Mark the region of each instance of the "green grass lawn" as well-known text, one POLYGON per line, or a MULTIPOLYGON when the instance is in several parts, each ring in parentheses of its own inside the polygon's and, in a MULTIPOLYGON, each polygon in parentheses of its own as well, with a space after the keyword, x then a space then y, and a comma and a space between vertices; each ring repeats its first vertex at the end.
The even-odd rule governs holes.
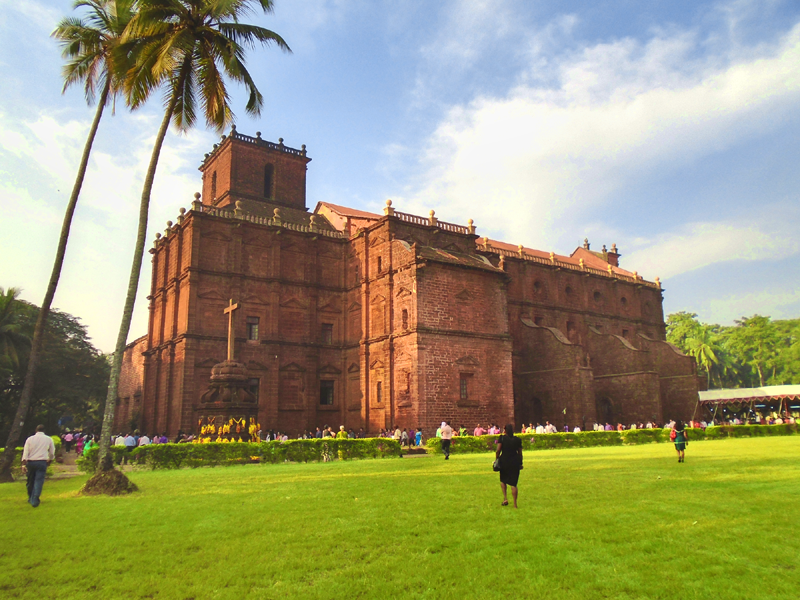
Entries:
POLYGON ((800 544, 796 527, 800 498, 800 436, 691 443, 683 465, 668 444, 528 452, 520 481, 520 510, 502 506, 499 484, 488 454, 427 457, 312 464, 260 465, 130 474, 142 492, 126 497, 81 497, 76 494, 86 477, 46 482, 40 508, 27 505, 23 483, 0 485, 0 598, 286 598, 571 598, 758 599, 800 597, 800 544))

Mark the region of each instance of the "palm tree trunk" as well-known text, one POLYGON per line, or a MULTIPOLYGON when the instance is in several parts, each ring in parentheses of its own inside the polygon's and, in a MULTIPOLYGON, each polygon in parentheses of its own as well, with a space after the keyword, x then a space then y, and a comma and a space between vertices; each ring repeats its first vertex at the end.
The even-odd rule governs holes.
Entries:
MULTIPOLYGON (((153 184, 161 150, 178 98, 177 94, 173 93, 157 134, 143 188, 140 204, 137 236, 126 299, 112 363, 110 379, 107 395, 99 448, 99 471, 108 471, 114 468, 110 451, 111 440, 118 390, 119 378, 136 297, 144 251, 150 200, 153 184)), ((189 71, 183 67, 177 89, 181 88, 189 71)))
POLYGON ((19 403, 5 447, 4 453, 0 462, 0 482, 9 482, 13 480, 11 476, 11 467, 31 400, 45 332, 45 327, 60 277, 71 227, 73 217, 84 179, 92 147, 110 91, 111 77, 107 77, 87 139, 71 195, 65 213, 56 254, 47 290, 38 314, 24 382, 19 403))

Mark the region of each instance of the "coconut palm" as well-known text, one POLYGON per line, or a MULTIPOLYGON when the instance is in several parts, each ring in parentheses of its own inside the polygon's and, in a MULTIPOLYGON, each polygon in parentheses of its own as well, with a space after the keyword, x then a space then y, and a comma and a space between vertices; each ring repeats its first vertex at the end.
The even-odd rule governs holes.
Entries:
POLYGON ((19 315, 23 306, 18 300, 19 290, 12 287, 5 290, 0 286, 0 367, 5 365, 12 369, 18 369, 24 362, 24 355, 30 347, 30 338, 25 334, 19 321, 19 315))
POLYGON ((118 75, 124 75, 128 71, 127 56, 120 49, 120 37, 134 13, 134 0, 78 0, 73 7, 89 10, 82 18, 70 17, 62 20, 52 34, 62 47, 62 55, 67 61, 63 68, 64 82, 63 91, 75 84, 83 83, 87 102, 91 105, 99 88, 100 94, 95 113, 85 145, 74 184, 65 213, 56 254, 47 290, 38 315, 25 378, 18 408, 5 448, 7 449, 0 463, 0 481, 11 481, 10 469, 13 458, 13 450, 16 446, 29 408, 44 338, 45 326, 59 281, 73 217, 87 167, 92 147, 103 112, 109 102, 121 88, 121 81, 118 75))
POLYGON ((260 115, 263 99, 244 63, 245 50, 258 44, 265 45, 275 44, 284 51, 291 51, 285 41, 276 33, 262 27, 241 23, 240 19, 259 8, 265 13, 272 13, 273 0, 140 0, 138 13, 131 21, 122 39, 129 44, 134 63, 125 82, 126 100, 133 109, 140 106, 156 88, 164 87, 166 108, 154 145, 141 196, 137 236, 126 299, 116 345, 106 403, 100 446, 101 472, 112 469, 111 457, 108 451, 117 395, 119 375, 135 302, 144 250, 150 198, 160 153, 170 122, 183 132, 195 125, 198 110, 202 111, 208 125, 219 132, 234 121, 224 76, 245 86, 249 94, 245 112, 253 116, 260 115))
POLYGON ((686 339, 686 344, 689 355, 693 357, 697 363, 707 374, 707 387, 710 387, 711 379, 711 370, 713 366, 719 362, 716 351, 718 346, 717 340, 711 328, 704 324, 699 331, 695 332, 694 336, 686 339))

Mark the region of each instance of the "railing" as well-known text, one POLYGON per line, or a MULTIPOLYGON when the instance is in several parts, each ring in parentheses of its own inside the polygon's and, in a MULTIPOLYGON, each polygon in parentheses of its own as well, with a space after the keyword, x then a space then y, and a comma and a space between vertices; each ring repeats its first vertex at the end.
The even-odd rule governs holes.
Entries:
POLYGON ((606 277, 618 279, 635 283, 647 287, 658 288, 659 284, 628 275, 615 272, 580 265, 559 260, 556 258, 548 259, 522 252, 493 247, 491 245, 485 246, 479 242, 477 249, 482 251, 496 254, 505 257, 520 259, 554 267, 566 269, 606 277))
POLYGON ((402 220, 402 221, 417 225, 427 226, 430 225, 429 219, 424 217, 407 213, 400 212, 395 210, 393 214, 402 220))
POLYGON ((416 225, 427 226, 435 226, 445 231, 460 234, 468 234, 472 233, 469 226, 465 226, 441 221, 435 218, 428 218, 394 210, 392 214, 397 217, 402 221, 416 225))
MULTIPOLYGON (((279 216, 269 218, 245 213, 239 209, 232 211, 205 205, 196 200, 192 205, 192 212, 201 213, 206 215, 228 219, 235 219, 266 226, 279 227, 292 231, 317 235, 338 239, 348 239, 348 234, 339 231, 323 229, 318 227, 283 221, 279 216)), ((172 222, 169 221, 163 238, 160 233, 156 234, 155 245, 159 245, 174 230, 172 222)), ((186 209, 182 209, 177 220, 178 224, 182 223, 186 216, 186 209)))
POLYGON ((300 150, 286 146, 283 143, 283 138, 279 138, 279 143, 275 143, 267 141, 261 138, 259 131, 255 137, 239 133, 233 128, 230 137, 234 139, 265 147, 296 156, 306 157, 306 148, 303 144, 300 150))

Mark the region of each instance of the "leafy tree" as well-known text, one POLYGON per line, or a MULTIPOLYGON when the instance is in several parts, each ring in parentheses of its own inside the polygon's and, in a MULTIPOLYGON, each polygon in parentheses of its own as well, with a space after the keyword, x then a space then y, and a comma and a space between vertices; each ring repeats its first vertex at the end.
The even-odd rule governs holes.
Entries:
POLYGON ((683 312, 669 315, 667 319, 667 339, 687 354, 694 356, 700 369, 705 372, 710 387, 727 388, 749 387, 800 383, 800 319, 773 321, 768 317, 757 315, 737 320, 734 326, 709 325, 700 322, 695 314, 683 312))
POLYGON ((156 88, 165 87, 165 113, 155 141, 141 196, 136 243, 126 299, 116 345, 106 401, 100 447, 101 472, 113 469, 109 447, 121 366, 134 306, 144 251, 150 198, 160 153, 170 122, 183 132, 195 125, 198 110, 202 111, 208 126, 220 131, 232 122, 233 118, 224 76, 245 86, 250 94, 245 111, 252 116, 259 116, 264 101, 244 63, 245 50, 254 46, 275 44, 285 51, 290 51, 285 41, 277 34, 264 28, 239 22, 256 6, 266 13, 273 11, 273 0, 140 0, 138 14, 133 17, 123 36, 134 62, 126 77, 125 90, 128 103, 133 109, 144 103, 156 88))
POLYGON ((686 352, 686 340, 689 338, 694 338, 702 328, 702 324, 698 321, 697 314, 683 311, 668 315, 666 322, 667 329, 666 333, 667 337, 667 341, 673 344, 682 350, 686 352))
POLYGON ((0 462, 0 481, 12 481, 10 470, 14 448, 19 441, 22 427, 30 406, 45 335, 45 327, 60 277, 73 217, 86 171, 90 154, 103 112, 110 99, 121 89, 120 75, 124 75, 129 68, 127 53, 120 50, 120 37, 134 13, 134 0, 78 0, 73 8, 86 8, 89 12, 82 18, 66 18, 60 22, 52 34, 59 42, 63 50, 62 55, 67 61, 63 69, 65 82, 63 91, 76 83, 83 83, 87 101, 90 105, 94 99, 96 90, 100 88, 100 97, 84 148, 73 188, 66 209, 51 275, 33 335, 33 341, 15 420, 6 443, 6 451, 0 462))
MULTIPOLYGON (((36 423, 44 423, 50 432, 57 429, 59 419, 66 415, 72 416, 77 426, 99 421, 110 368, 107 359, 92 345, 85 328, 76 317, 56 310, 51 310, 45 327, 44 342, 30 405, 30 413, 36 416, 22 430, 23 435, 31 434, 36 423)), ((9 372, 0 382, 0 431, 7 431, 10 427, 21 392, 28 359, 28 351, 21 354, 20 367, 9 372)), ((40 311, 35 306, 20 301, 19 326, 24 333, 32 333, 40 311)))

